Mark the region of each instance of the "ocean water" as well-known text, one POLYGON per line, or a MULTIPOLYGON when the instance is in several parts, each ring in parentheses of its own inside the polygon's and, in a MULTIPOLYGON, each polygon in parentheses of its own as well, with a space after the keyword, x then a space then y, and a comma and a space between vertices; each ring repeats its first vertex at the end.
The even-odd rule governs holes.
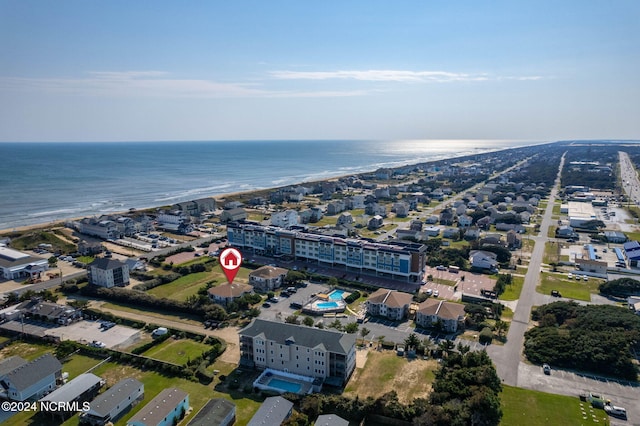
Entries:
POLYGON ((537 144, 542 142, 497 140, 311 141, 130 142, 92 143, 0 143, 0 229, 4 230, 63 219, 160 206, 221 194, 280 186, 369 171, 382 167, 391 167, 537 144))

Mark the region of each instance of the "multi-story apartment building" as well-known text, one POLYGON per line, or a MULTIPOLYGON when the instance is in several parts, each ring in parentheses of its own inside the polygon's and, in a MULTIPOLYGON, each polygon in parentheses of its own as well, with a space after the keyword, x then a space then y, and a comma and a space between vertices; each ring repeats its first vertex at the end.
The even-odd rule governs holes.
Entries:
POLYGON ((130 281, 129 274, 129 268, 127 264, 115 259, 105 258, 98 258, 89 264, 88 273, 89 283, 93 285, 109 288, 116 286, 123 287, 128 286, 130 281))
POLYGON ((355 369, 355 349, 356 335, 343 333, 337 331, 321 329, 260 319, 254 319, 249 325, 240 331, 241 365, 252 367, 263 370, 267 368, 322 379, 325 383, 337 386, 343 386, 355 369))
POLYGON ((374 292, 365 303, 367 314, 374 316, 381 316, 395 321, 403 320, 408 315, 410 306, 414 297, 410 294, 382 288, 374 292))
POLYGON ((258 254, 289 256, 298 259, 304 259, 329 266, 344 266, 346 269, 390 277, 396 279, 404 279, 410 282, 418 282, 422 280, 426 259, 426 249, 424 245, 405 241, 379 242, 313 234, 305 232, 284 230, 280 228, 243 223, 231 223, 226 226, 230 245, 243 249, 247 249, 258 254))

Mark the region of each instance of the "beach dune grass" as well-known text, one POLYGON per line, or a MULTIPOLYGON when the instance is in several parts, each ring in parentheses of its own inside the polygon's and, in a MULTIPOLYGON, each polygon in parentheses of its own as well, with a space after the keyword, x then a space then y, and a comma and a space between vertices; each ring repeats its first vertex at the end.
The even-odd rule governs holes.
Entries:
POLYGON ((570 280, 562 274, 545 273, 547 272, 541 274, 541 280, 540 284, 537 288, 537 292, 544 294, 550 294, 552 290, 558 290, 564 298, 586 301, 590 301, 592 293, 597 294, 598 292, 599 280, 591 278, 587 281, 581 280, 570 280))

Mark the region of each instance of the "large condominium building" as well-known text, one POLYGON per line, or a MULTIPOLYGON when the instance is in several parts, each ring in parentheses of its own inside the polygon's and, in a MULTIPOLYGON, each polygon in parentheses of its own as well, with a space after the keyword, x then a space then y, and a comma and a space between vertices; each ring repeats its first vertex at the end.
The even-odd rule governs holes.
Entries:
POLYGON ((119 287, 124 287, 129 285, 129 268, 126 263, 120 261, 115 259, 105 258, 98 258, 89 264, 88 273, 89 283, 93 285, 109 288, 116 286, 119 287))
POLYGON ((305 376, 318 378, 331 385, 340 386, 344 385, 354 370, 355 366, 355 347, 356 335, 292 324, 255 319, 240 332, 241 364, 263 370, 267 368, 305 376))
POLYGON ((231 223, 226 226, 230 245, 252 251, 259 254, 292 256, 297 259, 305 259, 329 266, 343 266, 347 269, 391 277, 397 279, 404 279, 410 282, 419 282, 422 278, 426 260, 426 247, 420 244, 403 241, 381 242, 320 235, 305 232, 285 230, 281 228, 243 223, 231 223))

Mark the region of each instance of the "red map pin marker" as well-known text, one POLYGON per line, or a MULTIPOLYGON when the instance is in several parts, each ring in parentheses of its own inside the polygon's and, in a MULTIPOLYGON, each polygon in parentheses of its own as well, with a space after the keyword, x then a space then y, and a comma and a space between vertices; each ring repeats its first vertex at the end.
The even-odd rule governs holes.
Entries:
POLYGON ((233 248, 227 248, 222 251, 219 257, 220 264, 223 271, 228 281, 231 285, 241 265, 242 261, 242 255, 237 249, 233 248))

